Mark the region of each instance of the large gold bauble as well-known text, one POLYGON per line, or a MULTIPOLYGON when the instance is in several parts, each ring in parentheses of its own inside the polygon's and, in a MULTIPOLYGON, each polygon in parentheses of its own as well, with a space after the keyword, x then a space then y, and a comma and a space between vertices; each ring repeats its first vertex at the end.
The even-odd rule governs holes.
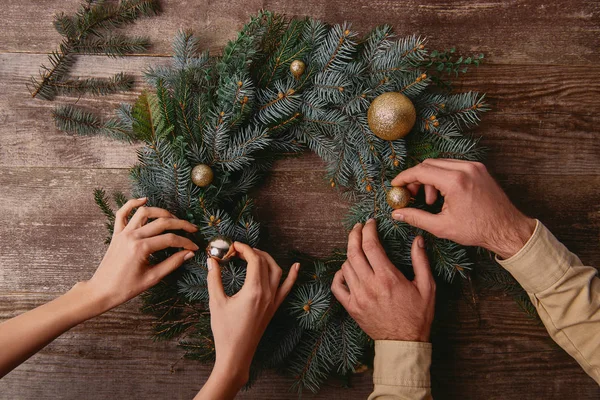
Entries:
POLYGON ((386 198, 387 202, 392 209, 398 209, 406 207, 409 203, 411 199, 411 192, 407 188, 403 187, 392 187, 387 193, 386 198))
POLYGON ((410 132, 416 121, 416 110, 410 99, 406 96, 397 92, 388 92, 380 95, 373 100, 368 110, 368 123, 371 130, 375 135, 384 140, 396 140, 404 137, 410 132))
POLYGON ((290 65, 290 70, 295 79, 299 79, 301 77, 305 70, 306 66, 304 62, 300 60, 294 60, 290 65))
POLYGON ((191 174, 191 178, 194 184, 200 187, 206 187, 212 183, 214 176, 214 174, 210 166, 203 164, 197 164, 192 170, 191 174))

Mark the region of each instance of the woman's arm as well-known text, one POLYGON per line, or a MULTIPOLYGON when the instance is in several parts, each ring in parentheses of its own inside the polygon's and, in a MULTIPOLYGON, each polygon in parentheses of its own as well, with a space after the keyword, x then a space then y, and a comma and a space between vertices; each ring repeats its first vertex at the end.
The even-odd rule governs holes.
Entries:
POLYGON ((194 233, 198 228, 189 222, 177 219, 166 210, 144 206, 146 198, 128 201, 116 214, 113 238, 103 260, 92 278, 88 281, 78 283, 64 295, 42 306, 0 324, 0 378, 5 375, 63 333, 80 323, 115 307, 134 297, 157 283, 166 275, 181 265, 183 261, 191 258, 198 247, 189 239, 172 234, 162 234, 166 230, 183 230, 194 233), (149 254, 169 247, 184 248, 159 264, 152 266, 148 263, 149 254), (139 208, 129 222, 127 218, 135 208, 139 208), (156 219, 147 224, 149 218, 156 219))
POLYGON ((218 399, 222 400, 233 399, 242 386, 247 382, 251 362, 259 342, 270 320, 291 289, 298 275, 299 263, 294 264, 284 282, 279 286, 282 270, 268 253, 250 247, 237 241, 234 246, 238 255, 248 263, 245 283, 240 291, 231 297, 226 295, 222 284, 220 266, 214 259, 208 259, 208 272, 209 305, 211 313, 211 324, 216 348, 216 362, 210 377, 194 400, 218 399))

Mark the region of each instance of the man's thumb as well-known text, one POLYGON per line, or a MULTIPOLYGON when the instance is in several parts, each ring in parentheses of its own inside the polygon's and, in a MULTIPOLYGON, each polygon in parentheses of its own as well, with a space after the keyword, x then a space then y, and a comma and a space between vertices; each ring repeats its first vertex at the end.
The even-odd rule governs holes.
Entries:
POLYGON ((393 211, 392 216, 394 219, 405 222, 412 226, 416 227, 435 234, 434 232, 431 232, 436 230, 437 223, 437 216, 426 211, 414 208, 404 208, 397 210, 393 211))
POLYGON ((221 273, 221 269, 219 263, 215 260, 213 258, 209 258, 207 261, 208 274, 207 279, 207 284, 209 295, 210 300, 214 300, 219 301, 226 297, 222 281, 221 273))

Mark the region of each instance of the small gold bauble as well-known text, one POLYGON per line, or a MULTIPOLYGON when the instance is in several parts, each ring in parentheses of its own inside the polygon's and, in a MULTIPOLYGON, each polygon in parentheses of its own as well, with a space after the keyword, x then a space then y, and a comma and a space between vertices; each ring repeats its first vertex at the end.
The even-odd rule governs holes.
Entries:
POLYGON ((306 66, 304 62, 300 60, 294 60, 290 65, 290 70, 293 76, 297 79, 299 79, 302 74, 304 73, 306 66))
POLYGON ((234 249, 232 240, 226 237, 222 236, 216 236, 208 242, 206 250, 209 257, 214 259, 219 262, 225 262, 235 255, 235 251, 234 249))
POLYGON ((203 164, 197 164, 192 170, 191 174, 191 178, 194 184, 200 187, 205 187, 211 184, 214 178, 214 174, 210 166, 203 164))
POLYGON ((368 123, 371 130, 376 136, 384 140, 397 140, 407 135, 415 124, 416 118, 416 110, 410 99, 406 96, 397 92, 388 92, 380 95, 373 100, 368 110, 368 123))
POLYGON ((386 198, 387 202, 392 209, 398 209, 406 207, 409 203, 411 198, 411 192, 407 188, 403 187, 392 187, 387 193, 386 198))

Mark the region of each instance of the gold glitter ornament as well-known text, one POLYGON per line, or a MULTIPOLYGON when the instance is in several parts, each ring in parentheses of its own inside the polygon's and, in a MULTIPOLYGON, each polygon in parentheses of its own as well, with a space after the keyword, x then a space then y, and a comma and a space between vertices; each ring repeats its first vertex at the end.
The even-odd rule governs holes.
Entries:
POLYGON ((368 110, 368 123, 371 130, 376 136, 384 140, 396 140, 404 137, 410 132, 416 121, 416 110, 410 99, 406 96, 397 92, 388 92, 380 95, 373 100, 368 110))
POLYGON ((194 184, 200 187, 206 187, 212 183, 214 176, 214 174, 210 166, 203 164, 197 164, 192 170, 191 174, 191 178, 194 184))
POLYGON ((295 79, 299 79, 301 77, 305 70, 306 66, 304 62, 300 60, 294 60, 290 65, 290 70, 295 79))
POLYGON ((407 188, 403 187, 392 187, 387 193, 386 198, 387 202, 392 209, 398 209, 406 207, 409 203, 411 198, 411 192, 407 188))
POLYGON ((208 242, 206 250, 209 257, 214 259, 219 262, 226 262, 236 254, 234 249, 232 240, 224 236, 216 236, 208 242))

